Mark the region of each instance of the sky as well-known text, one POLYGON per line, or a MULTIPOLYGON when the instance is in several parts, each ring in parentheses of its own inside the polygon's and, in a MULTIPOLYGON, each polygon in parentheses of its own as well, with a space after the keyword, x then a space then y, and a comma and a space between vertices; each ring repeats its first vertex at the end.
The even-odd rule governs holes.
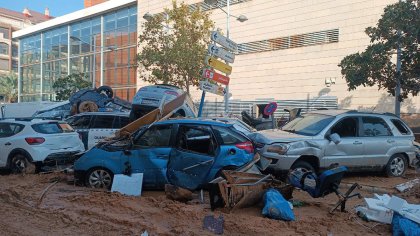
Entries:
POLYGON ((48 7, 50 11, 50 15, 56 17, 64 15, 84 8, 84 0, 0 0, 0 7, 17 11, 21 13, 26 6, 31 10, 34 10, 43 13, 45 8, 48 7))

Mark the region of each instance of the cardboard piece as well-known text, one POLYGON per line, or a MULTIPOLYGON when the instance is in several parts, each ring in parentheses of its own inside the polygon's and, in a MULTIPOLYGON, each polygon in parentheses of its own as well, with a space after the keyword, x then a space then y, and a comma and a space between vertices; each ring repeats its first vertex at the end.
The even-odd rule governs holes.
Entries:
POLYGON ((114 175, 113 183, 112 185, 111 192, 118 192, 126 195, 133 196, 141 196, 142 186, 143 177, 143 173, 137 173, 130 176, 122 174, 118 174, 114 175))
POLYGON ((415 222, 419 224, 420 224, 420 205, 407 203, 407 201, 401 198, 394 196, 392 196, 386 207, 398 213, 402 216, 415 222))
POLYGON ((390 196, 386 194, 382 195, 382 196, 375 194, 375 198, 365 198, 366 207, 360 206, 356 208, 356 210, 359 214, 363 215, 369 220, 387 224, 391 224, 393 216, 393 211, 385 207, 386 203, 387 205, 390 199, 390 196))

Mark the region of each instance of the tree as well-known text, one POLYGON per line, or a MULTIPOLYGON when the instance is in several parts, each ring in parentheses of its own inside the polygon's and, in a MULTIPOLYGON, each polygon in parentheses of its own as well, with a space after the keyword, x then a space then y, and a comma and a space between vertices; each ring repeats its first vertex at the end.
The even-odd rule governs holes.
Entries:
POLYGON ((18 98, 18 79, 16 75, 17 74, 11 73, 10 74, 0 75, 0 96, 4 96, 4 100, 8 102, 8 103, 17 102, 18 98))
POLYGON ((64 77, 62 77, 56 80, 53 85, 53 89, 55 90, 56 94, 56 100, 61 101, 68 100, 73 93, 77 92, 77 91, 85 88, 89 88, 92 86, 91 82, 90 82, 86 80, 86 76, 82 73, 75 73, 64 77))
POLYGON ((349 55, 343 58, 338 66, 341 67, 341 73, 345 78, 349 90, 354 90, 360 86, 372 86, 376 85, 381 89, 385 89, 389 93, 395 96, 395 89, 397 82, 396 78, 400 78, 402 91, 398 101, 403 101, 410 93, 414 96, 418 95, 420 88, 420 52, 418 47, 420 39, 420 14, 419 1, 415 0, 406 0, 386 7, 383 14, 376 27, 370 27, 366 28, 365 32, 370 38, 371 44, 362 52, 349 55), (401 51, 401 71, 398 75, 396 68, 396 53, 399 44, 401 51))
POLYGON ((198 8, 193 10, 187 5, 182 2, 179 6, 176 1, 172 1, 172 10, 165 9, 163 14, 155 14, 151 20, 147 21, 143 24, 143 31, 139 37, 141 49, 137 57, 137 61, 139 64, 140 78, 145 81, 151 83, 167 83, 175 85, 185 89, 189 93, 189 87, 199 85, 200 71, 204 66, 204 60, 210 38, 210 31, 213 27, 214 23, 209 19, 209 15, 198 8))

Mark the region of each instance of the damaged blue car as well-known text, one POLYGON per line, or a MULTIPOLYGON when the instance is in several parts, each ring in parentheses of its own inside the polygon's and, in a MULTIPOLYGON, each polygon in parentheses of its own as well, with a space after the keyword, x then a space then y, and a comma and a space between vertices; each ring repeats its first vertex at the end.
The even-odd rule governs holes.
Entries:
POLYGON ((100 144, 88 151, 75 162, 74 167, 76 181, 83 183, 90 187, 97 188, 110 188, 115 174, 143 173, 143 188, 162 189, 168 183, 191 190, 197 189, 217 177, 225 169, 237 169, 254 161, 254 148, 252 142, 244 135, 235 129, 232 124, 202 119, 178 119, 158 122, 142 128, 128 138, 121 140, 100 144))

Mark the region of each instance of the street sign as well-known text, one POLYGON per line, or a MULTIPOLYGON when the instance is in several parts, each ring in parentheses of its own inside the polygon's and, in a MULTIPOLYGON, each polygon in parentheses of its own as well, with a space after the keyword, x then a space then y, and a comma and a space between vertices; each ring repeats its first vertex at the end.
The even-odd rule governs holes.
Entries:
POLYGON ((225 88, 221 86, 216 85, 218 84, 213 84, 205 80, 201 80, 203 81, 200 81, 200 89, 204 91, 216 94, 222 96, 224 96, 226 92, 225 88))
POLYGON ((203 69, 202 77, 208 79, 218 82, 222 84, 227 85, 229 84, 230 78, 221 74, 218 73, 210 69, 203 69))
POLYGON ((214 68, 215 69, 227 74, 227 75, 231 74, 232 70, 232 67, 222 62, 217 60, 216 58, 209 56, 208 55, 205 59, 205 63, 209 66, 214 68))
POLYGON ((276 111, 277 107, 278 106, 276 102, 272 102, 268 104, 267 103, 266 108, 265 106, 263 113, 264 111, 264 115, 270 116, 271 115, 276 111))
POLYGON ((222 59, 223 60, 227 61, 229 63, 233 63, 235 58, 235 55, 222 48, 215 45, 215 44, 211 44, 208 46, 208 50, 209 54, 216 56, 222 59))
POLYGON ((238 47, 236 43, 229 39, 223 36, 219 33, 216 31, 212 31, 211 33, 211 37, 212 41, 213 41, 221 45, 229 50, 236 52, 238 47))

